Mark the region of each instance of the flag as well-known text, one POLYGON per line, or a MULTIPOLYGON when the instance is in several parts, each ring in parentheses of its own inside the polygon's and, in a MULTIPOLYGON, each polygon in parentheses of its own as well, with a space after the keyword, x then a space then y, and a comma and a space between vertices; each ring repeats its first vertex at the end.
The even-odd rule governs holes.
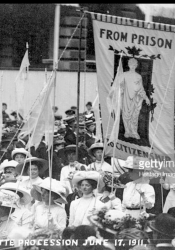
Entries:
POLYGON ((28 49, 27 49, 23 58, 20 68, 19 72, 15 80, 16 88, 17 107, 17 113, 19 113, 24 119, 24 117, 26 114, 26 107, 24 97, 25 92, 27 87, 26 82, 28 75, 28 68, 30 64, 29 62, 28 55, 28 49))
POLYGON ((29 119, 25 125, 26 133, 31 133, 31 137, 30 137, 27 145, 26 148, 28 148, 35 145, 35 150, 39 145, 43 136, 44 134, 45 136, 45 140, 49 150, 52 145, 53 139, 53 131, 54 115, 51 104, 50 100, 50 96, 53 85, 54 80, 53 76, 43 90, 42 97, 39 101, 34 110, 33 110, 29 119))
POLYGON ((122 57, 121 55, 118 68, 116 76, 111 89, 107 98, 107 102, 109 106, 108 107, 112 113, 113 111, 115 115, 115 120, 113 126, 108 143, 109 143, 112 141, 113 141, 117 142, 119 129, 120 116, 121 102, 121 98, 120 81, 121 77, 123 74, 122 57))
POLYGON ((96 124, 96 142, 98 141, 102 142, 102 138, 101 123, 100 117, 99 102, 99 95, 97 92, 97 95, 92 105, 94 112, 96 124))

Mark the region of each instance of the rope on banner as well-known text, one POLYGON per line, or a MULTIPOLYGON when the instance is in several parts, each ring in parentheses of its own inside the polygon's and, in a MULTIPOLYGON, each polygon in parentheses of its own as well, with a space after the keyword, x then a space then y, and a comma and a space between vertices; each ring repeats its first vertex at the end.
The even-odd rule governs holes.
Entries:
POLYGON ((99 13, 92 12, 85 10, 84 12, 91 14, 92 19, 95 20, 99 20, 97 21, 112 23, 127 26, 132 26, 140 28, 150 29, 154 30, 158 30, 175 33, 175 25, 166 24, 162 23, 152 22, 147 22, 143 20, 134 19, 123 17, 110 15, 99 13))

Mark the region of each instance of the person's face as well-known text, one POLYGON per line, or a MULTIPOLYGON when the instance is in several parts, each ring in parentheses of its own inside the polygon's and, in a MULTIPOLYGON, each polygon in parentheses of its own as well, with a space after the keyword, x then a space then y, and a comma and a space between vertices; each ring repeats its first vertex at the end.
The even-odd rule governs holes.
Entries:
POLYGON ((55 126, 60 126, 61 124, 61 120, 55 120, 55 124, 54 122, 55 126))
POLYGON ((27 174, 31 177, 29 178, 34 179, 38 177, 39 175, 39 171, 38 166, 35 165, 31 165, 31 169, 29 165, 27 172, 27 174))
POLYGON ((16 179, 15 175, 16 177, 15 168, 13 167, 8 167, 4 169, 4 178, 5 182, 10 182, 16 180, 16 179))
POLYGON ((83 180, 81 183, 81 192, 86 195, 90 194, 91 192, 92 194, 93 188, 90 183, 86 180, 83 180))
POLYGON ((76 152, 68 152, 67 156, 68 158, 69 163, 72 163, 76 161, 76 152))
POLYGON ((86 106, 88 111, 90 111, 92 107, 90 106, 92 105, 88 105, 86 106))
POLYGON ((20 163, 24 163, 25 157, 26 159, 25 155, 21 154, 16 154, 14 158, 14 160, 18 162, 20 165, 20 163))
POLYGON ((129 170, 129 175, 130 177, 133 181, 138 179, 141 178, 142 174, 143 173, 139 170, 133 169, 133 171, 129 170))
POLYGON ((129 62, 128 67, 129 65, 130 70, 135 70, 136 69, 138 64, 136 63, 138 62, 133 61, 135 62, 131 61, 133 62, 129 62))
POLYGON ((101 161, 102 157, 103 151, 102 149, 97 149, 96 151, 95 149, 94 155, 96 159, 96 160, 101 161))
POLYGON ((95 128, 95 125, 93 124, 89 126, 88 129, 90 132, 94 132, 95 128))
POLYGON ((2 111, 4 111, 8 108, 7 107, 6 105, 2 105, 2 111))
MULTIPOLYGON (((47 204, 48 206, 49 202, 49 190, 42 188, 41 189, 41 196, 43 203, 44 201, 46 205, 47 204)), ((53 202, 54 198, 51 192, 51 204, 55 203, 53 202)))

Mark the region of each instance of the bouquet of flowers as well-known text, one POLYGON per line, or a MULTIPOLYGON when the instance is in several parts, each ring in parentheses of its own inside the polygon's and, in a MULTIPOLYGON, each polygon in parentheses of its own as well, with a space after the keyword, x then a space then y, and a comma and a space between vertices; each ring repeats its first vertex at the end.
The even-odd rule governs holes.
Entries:
POLYGON ((94 224, 98 225, 100 228, 107 229, 116 234, 125 229, 134 228, 136 228, 140 230, 144 230, 145 224, 147 221, 147 217, 142 215, 139 219, 134 218, 130 215, 129 214, 125 214, 124 212, 113 209, 108 210, 107 208, 103 208, 102 210, 98 211, 97 210, 95 215, 93 215, 93 220, 94 224))

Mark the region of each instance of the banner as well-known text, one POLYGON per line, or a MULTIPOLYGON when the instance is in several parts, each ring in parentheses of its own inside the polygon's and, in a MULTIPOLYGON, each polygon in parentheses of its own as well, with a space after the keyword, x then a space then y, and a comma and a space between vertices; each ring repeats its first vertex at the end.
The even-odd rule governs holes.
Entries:
MULTIPOLYGON (((116 116, 115 109, 110 112, 107 105, 108 101, 108 96, 112 88, 119 64, 122 53, 122 61, 123 73, 120 77, 120 89, 121 93, 119 131, 115 154, 116 157, 124 160, 130 155, 134 155, 142 157, 146 157, 150 156, 151 160, 157 159, 163 161, 170 161, 174 159, 174 89, 175 77, 174 73, 175 47, 175 27, 168 25, 155 23, 149 24, 143 21, 130 19, 95 13, 91 13, 93 21, 93 28, 95 44, 96 63, 99 94, 102 115, 103 133, 103 137, 109 140, 116 116)), ((114 144, 114 139, 107 144, 105 155, 112 156, 114 144)))

